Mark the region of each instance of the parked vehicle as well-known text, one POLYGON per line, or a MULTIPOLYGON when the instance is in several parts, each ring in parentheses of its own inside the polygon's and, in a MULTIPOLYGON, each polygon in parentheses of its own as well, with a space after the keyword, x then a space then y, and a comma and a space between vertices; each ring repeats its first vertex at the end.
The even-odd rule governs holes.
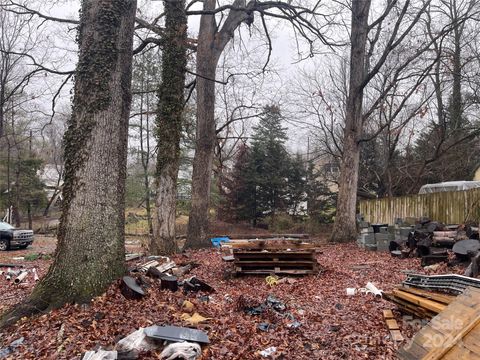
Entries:
POLYGON ((0 222, 0 251, 4 251, 8 250, 12 248, 19 248, 24 249, 33 243, 34 238, 34 234, 32 230, 26 230, 16 229, 11 225, 5 222, 0 222))

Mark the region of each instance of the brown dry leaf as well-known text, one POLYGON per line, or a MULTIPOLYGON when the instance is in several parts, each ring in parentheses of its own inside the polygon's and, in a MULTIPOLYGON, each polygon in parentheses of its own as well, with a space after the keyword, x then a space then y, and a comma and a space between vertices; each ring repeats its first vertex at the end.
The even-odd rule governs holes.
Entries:
POLYGON ((184 313, 181 315, 181 319, 191 325, 197 325, 201 323, 207 322, 207 321, 212 319, 204 317, 198 313, 196 311, 193 315, 187 314, 189 313, 184 313))

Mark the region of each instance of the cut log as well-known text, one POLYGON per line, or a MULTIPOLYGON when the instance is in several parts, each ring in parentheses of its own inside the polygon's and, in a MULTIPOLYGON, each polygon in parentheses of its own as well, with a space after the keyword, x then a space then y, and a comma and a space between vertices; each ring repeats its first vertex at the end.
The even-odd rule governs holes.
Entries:
POLYGON ((170 291, 175 292, 178 290, 178 282, 177 277, 173 276, 166 276, 161 279, 161 287, 162 291, 164 289, 172 290, 170 291))
POLYGON ((121 291, 122 295, 126 297, 127 299, 136 300, 141 299, 145 294, 145 293, 142 288, 138 285, 135 279, 129 276, 126 276, 122 278, 122 279, 120 287, 121 287, 121 291))

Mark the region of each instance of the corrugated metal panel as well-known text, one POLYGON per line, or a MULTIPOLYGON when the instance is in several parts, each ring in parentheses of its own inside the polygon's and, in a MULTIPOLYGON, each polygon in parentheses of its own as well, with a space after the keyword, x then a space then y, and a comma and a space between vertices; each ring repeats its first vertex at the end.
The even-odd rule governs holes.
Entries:
POLYGON ((441 192, 428 194, 410 195, 401 197, 387 198, 360 201, 359 206, 360 213, 364 215, 366 221, 373 223, 386 223, 393 224, 396 218, 417 217, 425 216, 437 221, 450 224, 457 224, 469 221, 480 222, 480 188, 463 191, 441 192))

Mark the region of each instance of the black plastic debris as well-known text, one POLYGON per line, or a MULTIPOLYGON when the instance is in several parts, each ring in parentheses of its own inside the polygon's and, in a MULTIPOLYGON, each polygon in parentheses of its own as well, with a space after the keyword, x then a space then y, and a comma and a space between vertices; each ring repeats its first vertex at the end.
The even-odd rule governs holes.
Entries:
POLYGON ((122 279, 120 286, 121 292, 124 297, 128 299, 141 299, 145 294, 144 290, 138 285, 136 280, 132 277, 128 276, 124 276, 122 279))
POLYGON ((274 296, 273 295, 269 295, 266 300, 262 303, 256 306, 252 307, 245 307, 244 310, 247 314, 252 315, 259 315, 263 313, 267 308, 270 308, 278 312, 284 312, 286 309, 286 305, 274 296))
POLYGON ((176 292, 178 289, 178 281, 177 277, 173 276, 167 276, 162 278, 161 279, 161 289, 168 289, 172 291, 172 292, 176 292))
POLYGON ((263 313, 266 309, 268 307, 264 304, 260 304, 259 306, 253 307, 246 307, 244 310, 247 314, 252 315, 259 315, 263 313))
POLYGON ((257 328, 261 331, 267 332, 271 329, 275 328, 275 325, 273 324, 262 322, 264 323, 259 323, 257 326, 257 328))
POLYGON ((282 312, 286 310, 286 305, 278 299, 272 295, 269 295, 266 300, 266 304, 271 307, 275 310, 279 312, 282 312))
POLYGON ((208 344, 209 340, 208 335, 204 331, 182 327, 172 326, 159 326, 156 325, 145 328, 145 333, 147 337, 159 340, 165 340, 173 342, 187 341, 208 344))
POLYGON ((185 280, 183 284, 184 292, 191 292, 189 291, 196 292, 200 291, 207 292, 215 292, 214 288, 205 282, 194 276, 190 278, 185 280))

